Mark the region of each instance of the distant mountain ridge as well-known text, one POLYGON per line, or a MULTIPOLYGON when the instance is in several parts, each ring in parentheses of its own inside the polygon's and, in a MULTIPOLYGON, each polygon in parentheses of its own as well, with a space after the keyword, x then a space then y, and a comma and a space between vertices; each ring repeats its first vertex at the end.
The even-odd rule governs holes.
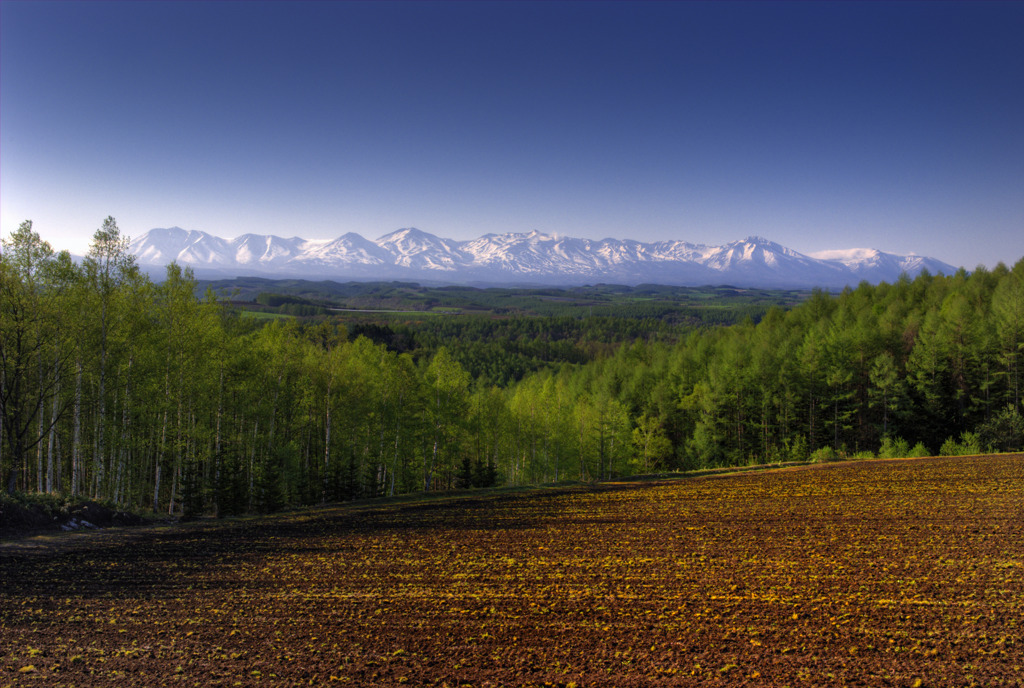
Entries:
POLYGON ((347 280, 406 279, 453 283, 569 285, 600 282, 625 284, 656 283, 685 286, 732 284, 736 286, 798 288, 837 288, 862 282, 896 281, 903 272, 912 277, 922 272, 952 274, 957 268, 936 259, 915 255, 900 256, 871 249, 834 250, 805 255, 756 235, 717 247, 674 240, 646 243, 633 240, 606 239, 596 240, 548 235, 539 232, 490 234, 466 241, 447 239, 413 228, 400 229, 372 241, 352 232, 328 241, 250 234, 227 240, 201 231, 173 227, 153 229, 132 241, 129 247, 141 266, 152 269, 174 262, 194 269, 199 276, 252 276, 347 280))

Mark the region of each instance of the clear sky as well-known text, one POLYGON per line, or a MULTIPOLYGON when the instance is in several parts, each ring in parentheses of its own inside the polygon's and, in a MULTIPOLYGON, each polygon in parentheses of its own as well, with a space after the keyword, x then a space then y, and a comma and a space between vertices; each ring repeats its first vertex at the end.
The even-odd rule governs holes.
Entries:
POLYGON ((959 266, 1011 264, 1024 255, 1024 2, 681 3, 431 2, 1 2, 0 7, 0 215, 4 237, 26 219, 56 248, 82 252, 107 214, 130 236, 174 225, 231 238, 247 232, 325 239, 353 231, 371 239, 409 225, 447 238, 466 239, 489 233, 538 231, 591 238, 680 239, 711 245, 760 234, 802 252, 859 247, 929 255, 959 266))

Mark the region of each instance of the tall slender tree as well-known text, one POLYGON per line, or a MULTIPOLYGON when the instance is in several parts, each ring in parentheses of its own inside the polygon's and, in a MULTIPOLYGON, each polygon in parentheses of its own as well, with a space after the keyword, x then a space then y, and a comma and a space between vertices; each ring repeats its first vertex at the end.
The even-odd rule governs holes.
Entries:
POLYGON ((98 496, 107 489, 108 445, 108 390, 111 373, 110 361, 113 347, 122 333, 117 331, 123 313, 118 310, 118 289, 130 274, 137 271, 134 256, 128 252, 128 238, 122 236, 114 218, 109 215, 94 234, 90 249, 83 263, 91 301, 89 306, 93 328, 94 354, 96 358, 94 362, 97 385, 96 398, 96 415, 93 464, 93 493, 98 496))

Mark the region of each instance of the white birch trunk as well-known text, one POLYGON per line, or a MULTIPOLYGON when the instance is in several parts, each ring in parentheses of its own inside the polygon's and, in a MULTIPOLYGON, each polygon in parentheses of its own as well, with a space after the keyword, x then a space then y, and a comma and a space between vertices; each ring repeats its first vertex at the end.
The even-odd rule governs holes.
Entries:
POLYGON ((153 512, 159 512, 159 500, 161 477, 161 459, 164 454, 166 446, 166 440, 168 415, 166 407, 163 414, 160 445, 155 458, 154 492, 153 501, 153 512))
POLYGON ((322 501, 326 502, 329 489, 330 444, 331 438, 331 382, 328 382, 325 415, 324 461, 323 472, 323 496, 322 501))
POLYGON ((73 417, 72 454, 72 476, 71 493, 77 496, 81 483, 81 451, 81 410, 82 388, 82 366, 80 360, 76 360, 76 375, 73 417))
MULTIPOLYGON (((42 360, 40 357, 38 369, 39 397, 37 409, 39 422, 38 423, 37 437, 41 438, 45 427, 45 403, 43 391, 43 367, 42 360)), ((41 441, 36 444, 36 491, 42 493, 44 486, 43 457, 43 446, 41 441)))
POLYGON ((46 492, 52 493, 56 487, 54 470, 55 464, 55 445, 57 432, 56 421, 59 410, 59 401, 60 381, 59 370, 57 370, 53 404, 51 415, 51 423, 47 445, 46 492))

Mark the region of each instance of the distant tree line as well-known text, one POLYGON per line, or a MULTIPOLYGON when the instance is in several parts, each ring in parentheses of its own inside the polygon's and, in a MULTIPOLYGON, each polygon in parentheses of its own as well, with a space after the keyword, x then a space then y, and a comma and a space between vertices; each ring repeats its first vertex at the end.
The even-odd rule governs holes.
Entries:
POLYGON ((597 428, 652 441, 657 450, 638 453, 637 444, 613 457, 614 471, 691 468, 862 455, 922 453, 972 453, 1020 450, 1024 441, 1024 422, 1021 417, 1021 359, 1024 354, 1024 259, 1011 270, 1002 265, 992 270, 960 271, 949 277, 925 275, 873 286, 866 283, 835 296, 816 291, 807 302, 787 312, 774 308, 759 322, 696 331, 677 344, 639 343, 623 346, 606 359, 555 374, 538 373, 512 388, 513 397, 543 398, 545 383, 569 390, 577 417, 582 409, 608 409, 597 428))
POLYGON ((591 347, 578 357, 581 330, 560 317, 509 326, 441 319, 433 331, 413 333, 367 327, 351 333, 334 317, 267 320, 245 317, 209 292, 200 300, 191 271, 170 264, 164 281, 156 285, 138 270, 113 218, 106 218, 81 265, 50 248, 27 221, 3 243, 0 259, 0 464, 7 492, 66 492, 187 516, 276 510, 285 506, 431 490, 549 481, 602 479, 634 473, 785 460, 930 451, 1017 450, 1022 443, 1020 362, 1024 351, 1024 263, 966 272, 850 288, 835 297, 821 292, 791 310, 771 309, 760 321, 693 330, 682 338, 656 336, 663 328, 653 319, 620 325, 597 319, 594 327, 636 333, 630 342, 591 347), (469 336, 480 346, 458 347, 469 336))

